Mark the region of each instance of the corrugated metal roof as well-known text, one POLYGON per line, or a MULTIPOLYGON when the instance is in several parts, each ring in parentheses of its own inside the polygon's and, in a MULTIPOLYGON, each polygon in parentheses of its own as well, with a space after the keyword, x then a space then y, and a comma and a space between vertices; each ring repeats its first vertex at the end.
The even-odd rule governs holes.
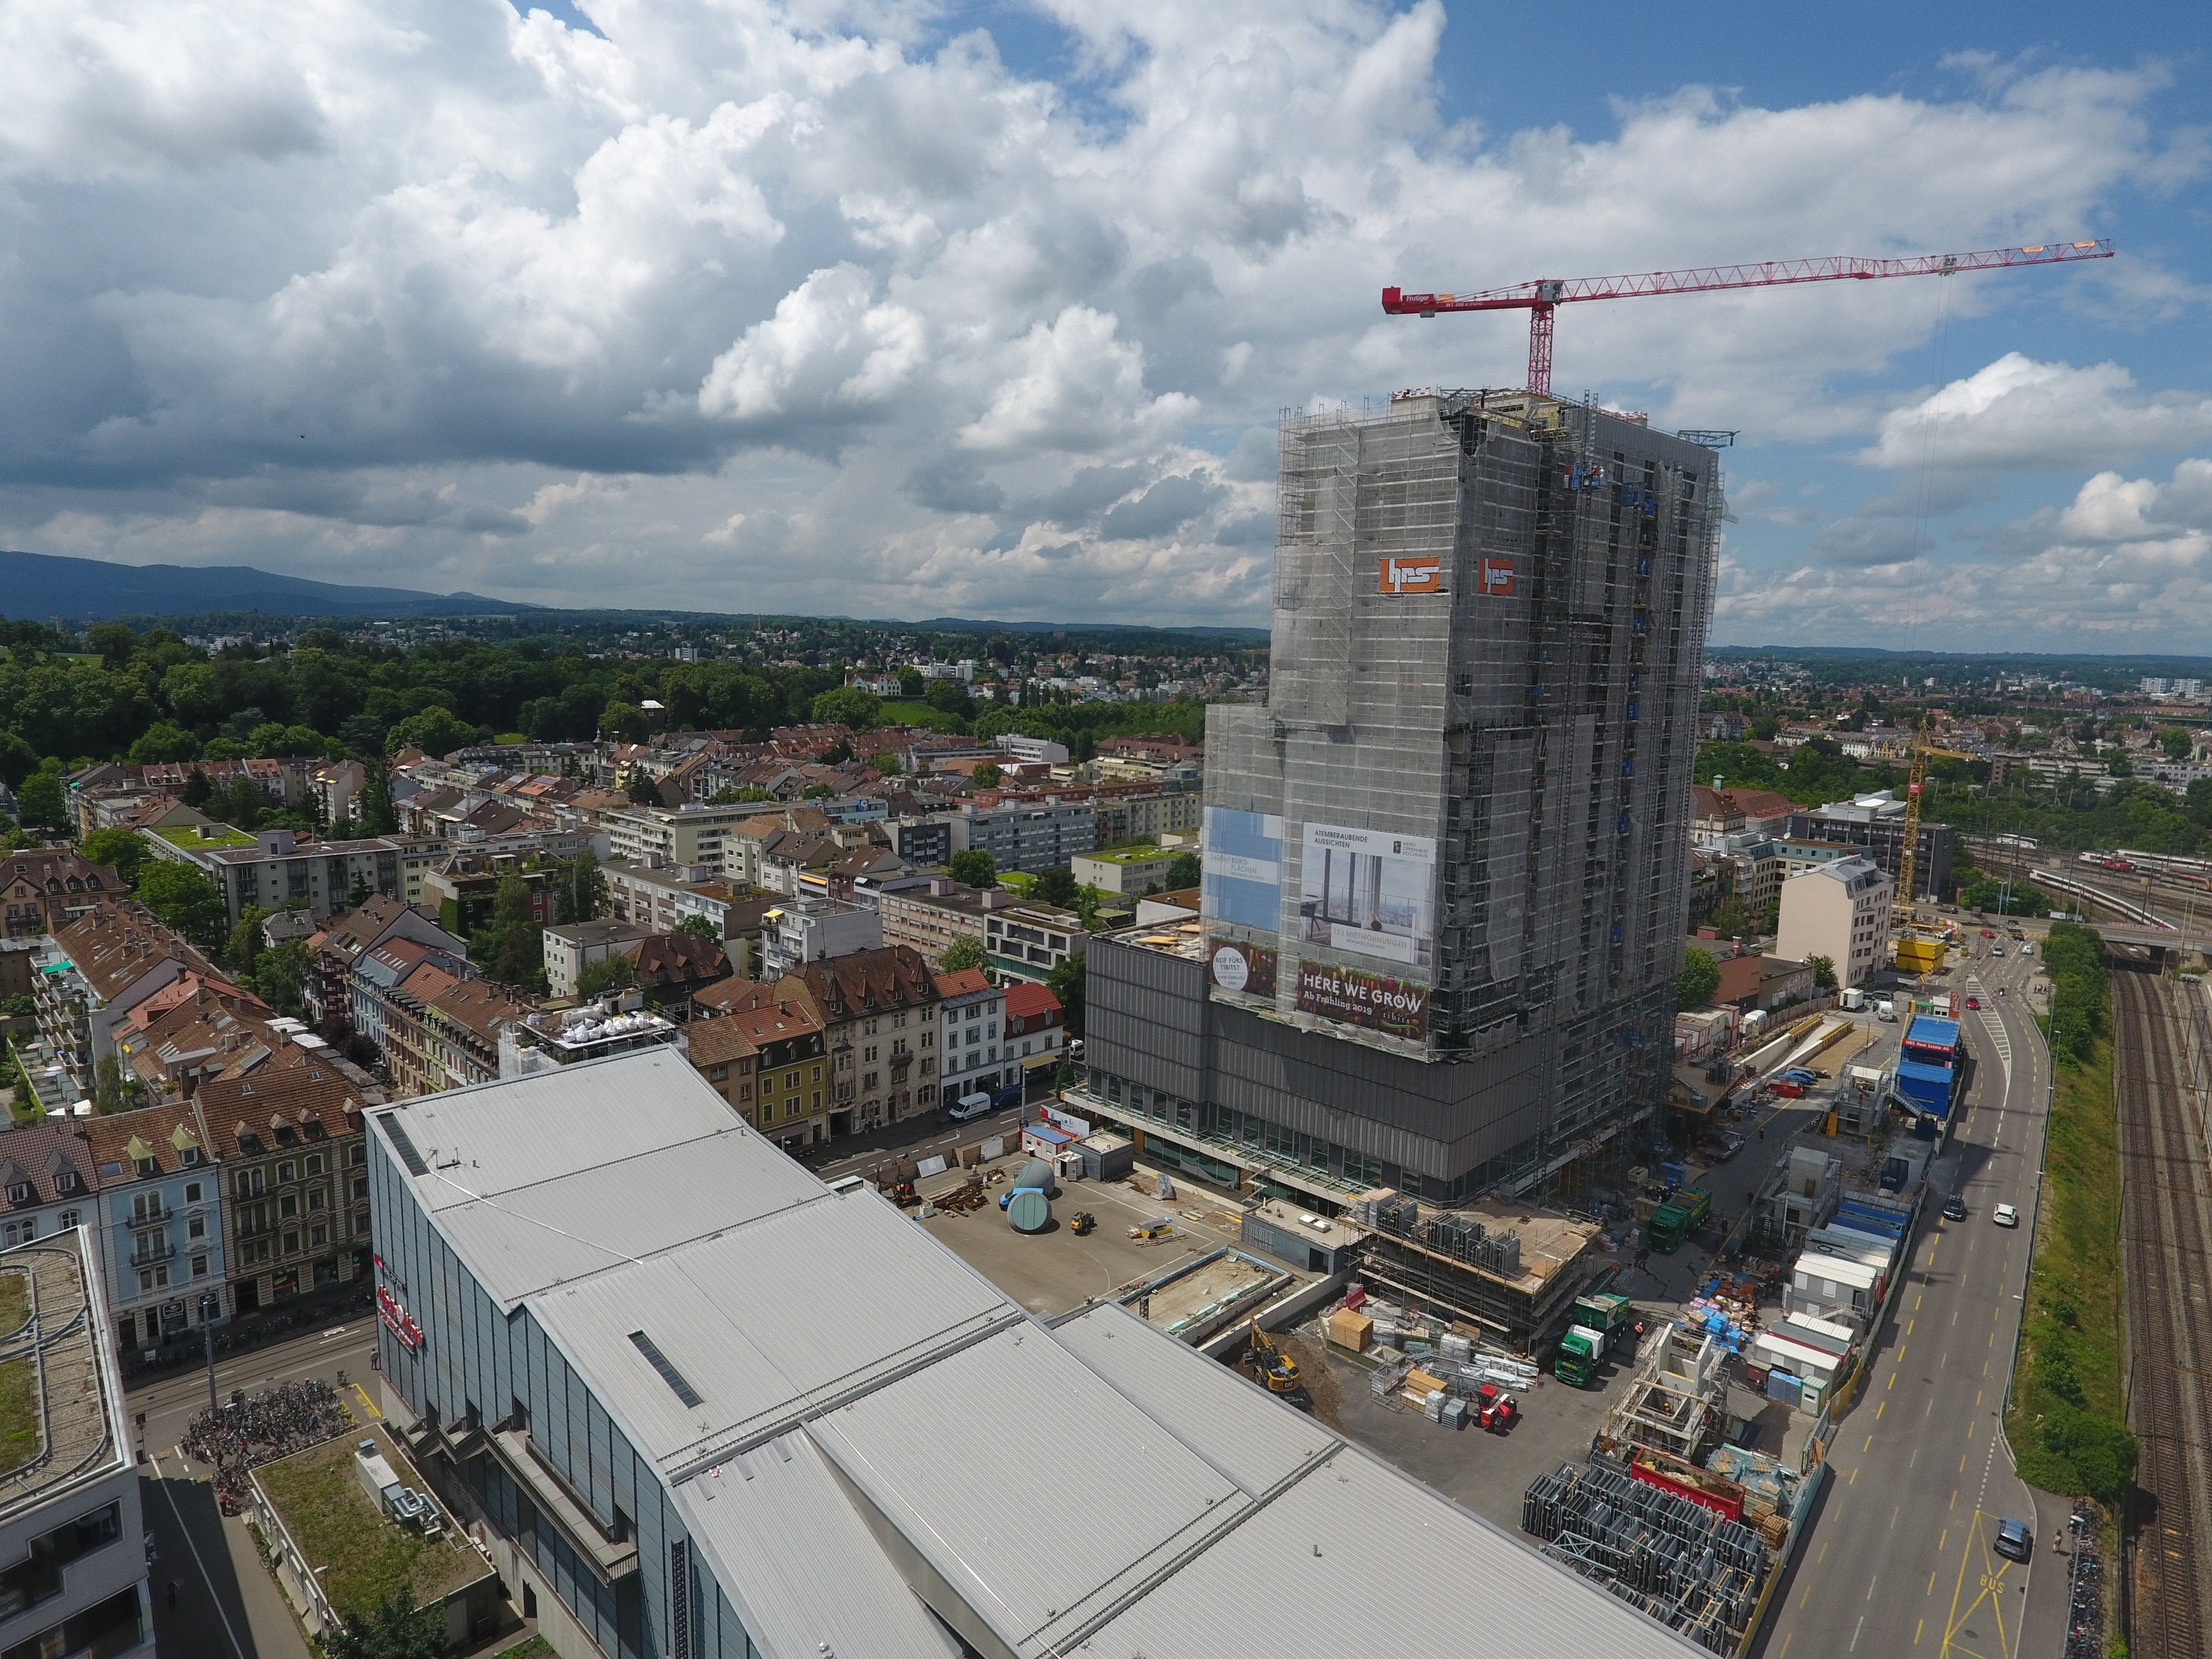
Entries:
POLYGON ((803 1434, 791 1432, 676 1488, 676 1506, 714 1580, 724 1589, 757 1649, 771 1659, 817 1659, 823 1654, 956 1659, 961 1648, 904 1582, 853 1508, 835 1474, 803 1434))
POLYGON ((1055 1327, 1055 1334, 1090 1369, 1256 1498, 1339 1445, 1340 1440, 1312 1419, 1276 1399, 1239 1374, 1162 1333, 1118 1304, 1104 1302, 1055 1327))
MULTIPOLYGON (((913 1221, 871 1190, 832 1195, 815 1182, 815 1200, 750 1220, 532 1298, 532 1311, 643 1455, 657 1460, 672 1476, 750 1437, 768 1434, 848 1390, 881 1380, 1024 1314, 1021 1309, 946 1251, 923 1244, 913 1221), (699 1407, 686 1407, 627 1336, 640 1329, 702 1397, 699 1407)), ((655 1208, 699 1214, 701 1205, 688 1194, 656 1194, 655 1208)))
POLYGON ((1510 1654, 1516 1659, 1675 1659, 1705 1651, 1356 1448, 1347 1447, 1088 1639, 1088 1659, 1133 1659, 1187 1654, 1255 1654, 1275 1659, 1343 1659, 1346 1654, 1437 1650, 1510 1654))
MULTIPOLYGON (((1043 1326, 1028 1322, 965 1349, 808 1424, 814 1442, 976 1613, 1018 1653, 1042 1655, 1252 1507, 1237 1486, 1091 1371, 1043 1326), (1044 1408, 1072 1427, 1025 1450, 988 1451, 957 1425, 1000 1422, 1020 1407, 1044 1408)), ((1183 1643, 1156 1650, 1158 1654, 1203 1650, 1183 1643)))

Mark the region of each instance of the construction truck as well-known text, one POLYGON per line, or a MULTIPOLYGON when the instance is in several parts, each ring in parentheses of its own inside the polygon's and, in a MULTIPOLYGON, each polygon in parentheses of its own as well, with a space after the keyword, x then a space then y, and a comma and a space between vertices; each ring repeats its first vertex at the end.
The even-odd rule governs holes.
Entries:
POLYGON ((1572 1324, 1560 1341, 1554 1364, 1554 1374, 1559 1379, 1579 1389, 1592 1384, 1604 1359, 1623 1345, 1635 1324, 1633 1305, 1626 1295, 1607 1292, 1578 1297, 1573 1307, 1572 1324))
POLYGON ((1255 1317, 1249 1322, 1245 1364, 1272 1393, 1286 1395, 1297 1393, 1302 1384, 1299 1365, 1279 1348, 1261 1328, 1255 1317))
POLYGON ((1654 1212, 1647 1224, 1647 1243, 1651 1249, 1662 1254, 1672 1254, 1710 1216, 1712 1206, 1711 1194, 1698 1188, 1683 1187, 1654 1212))

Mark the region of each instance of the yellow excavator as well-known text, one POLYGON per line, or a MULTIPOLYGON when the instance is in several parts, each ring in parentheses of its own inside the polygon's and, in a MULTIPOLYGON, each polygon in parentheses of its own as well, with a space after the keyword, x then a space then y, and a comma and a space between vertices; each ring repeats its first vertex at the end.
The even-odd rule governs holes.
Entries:
POLYGON ((1272 1393, 1288 1395, 1297 1392, 1302 1383, 1299 1366, 1261 1329, 1255 1316, 1249 1324, 1245 1364, 1272 1393))

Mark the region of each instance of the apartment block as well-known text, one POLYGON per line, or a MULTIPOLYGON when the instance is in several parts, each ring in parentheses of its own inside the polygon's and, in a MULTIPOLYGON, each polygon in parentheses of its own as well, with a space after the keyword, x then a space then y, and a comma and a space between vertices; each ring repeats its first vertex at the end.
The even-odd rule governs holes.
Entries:
POLYGON ((1803 962, 1818 954, 1830 959, 1840 986, 1866 986, 1877 970, 1888 965, 1891 925, 1895 899, 1895 882, 1869 858, 1855 857, 1819 864, 1784 882, 1781 888, 1779 921, 1775 950, 1777 956, 1803 962))
POLYGON ((1092 851, 1097 845, 1097 813, 1090 802, 1065 801, 1048 797, 1041 801, 1012 803, 985 807, 964 801, 950 821, 953 852, 978 849, 989 853, 1000 871, 1033 873, 1066 866, 1075 855, 1092 851))
MULTIPOLYGON (((1900 877, 1907 802, 1887 789, 1790 813, 1788 832, 1791 837, 1841 845, 1868 856, 1894 882, 1900 877)), ((1919 826, 1912 898, 1925 901, 1943 896, 1950 888, 1956 844, 1954 827, 1923 819, 1919 826)))

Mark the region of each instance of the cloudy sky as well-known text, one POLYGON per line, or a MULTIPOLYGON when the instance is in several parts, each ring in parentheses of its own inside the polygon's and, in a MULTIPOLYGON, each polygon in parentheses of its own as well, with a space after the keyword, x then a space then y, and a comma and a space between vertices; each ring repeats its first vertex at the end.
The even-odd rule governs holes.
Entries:
POLYGON ((1064 0, 964 6, 893 0, 584 0, 523 12, 504 0, 226 0, 220 5, 15 0, 0 15, 0 546, 134 562, 245 562, 322 579, 476 591, 554 604, 1261 624, 1272 569, 1273 427, 1279 410, 1423 384, 1517 385, 1526 340, 1518 316, 1385 319, 1380 288, 1438 289, 1836 252, 1888 256, 2109 234, 2120 258, 2047 270, 1593 305, 1561 312, 1555 386, 1678 426, 1738 428, 1717 640, 2212 652, 2212 149, 2201 91, 2211 35, 2175 36, 2191 6, 1727 6, 1547 8, 1291 0, 1255 7, 1064 0))

